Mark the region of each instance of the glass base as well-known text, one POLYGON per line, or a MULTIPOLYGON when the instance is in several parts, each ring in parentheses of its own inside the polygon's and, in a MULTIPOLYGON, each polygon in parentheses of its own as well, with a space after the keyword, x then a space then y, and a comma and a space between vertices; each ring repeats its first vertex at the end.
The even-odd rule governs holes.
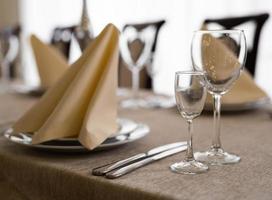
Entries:
POLYGON ((144 107, 145 103, 146 102, 142 99, 138 98, 136 99, 128 99, 121 101, 120 105, 123 109, 124 108, 136 109, 144 107))
POLYGON ((187 174, 197 174, 207 172, 209 168, 208 167, 207 165, 202 163, 195 160, 185 161, 187 160, 185 160, 178 163, 174 163, 174 164, 170 166, 171 171, 176 172, 174 173, 187 174))
POLYGON ((175 101, 172 100, 174 99, 167 99, 163 97, 157 96, 153 96, 146 98, 142 98, 132 99, 132 98, 124 100, 120 104, 122 108, 130 108, 134 109, 141 108, 170 108, 174 106, 175 105, 175 101))
POLYGON ((131 95, 131 91, 127 88, 117 88, 117 96, 120 97, 129 97, 131 95))
POLYGON ((205 152, 196 152, 194 155, 196 160, 200 161, 201 162, 207 163, 211 165, 218 165, 233 164, 237 163, 240 161, 240 157, 236 155, 225 152, 222 148, 211 148, 211 149, 205 152))
POLYGON ((145 104, 143 106, 146 108, 170 108, 176 105, 175 100, 174 98, 159 96, 160 95, 156 95, 148 97, 145 100, 145 104))

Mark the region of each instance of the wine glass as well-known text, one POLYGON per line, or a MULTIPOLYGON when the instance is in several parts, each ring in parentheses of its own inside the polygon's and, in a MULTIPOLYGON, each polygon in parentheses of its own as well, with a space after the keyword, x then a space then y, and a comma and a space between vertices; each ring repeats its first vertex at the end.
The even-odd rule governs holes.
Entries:
POLYGON ((15 60, 18 53, 19 47, 19 41, 17 37, 13 35, 8 36, 10 37, 1 37, 0 40, 0 64, 1 70, 0 93, 5 93, 7 92, 12 88, 10 87, 11 79, 10 64, 15 60))
POLYGON ((122 107, 131 108, 136 108, 140 107, 144 104, 144 100, 140 98, 138 94, 139 88, 139 74, 143 67, 150 57, 153 42, 152 38, 155 33, 155 27, 151 26, 139 30, 132 26, 128 26, 123 32, 120 37, 120 49, 121 55, 128 68, 132 73, 132 91, 133 93, 132 98, 127 99, 122 101, 121 104, 122 107), (138 55, 135 56, 132 51, 134 50, 130 47, 135 43, 138 48, 138 55))
POLYGON ((240 157, 236 155, 225 152, 222 147, 220 139, 220 119, 221 97, 230 90, 234 83, 239 77, 244 65, 246 57, 246 41, 244 33, 242 30, 204 30, 200 31, 196 31, 193 37, 191 47, 191 56, 194 68, 197 70, 203 70, 205 73, 205 78, 208 91, 213 97, 214 121, 214 134, 211 147, 208 151, 195 153, 196 159, 214 165, 232 164, 240 161, 240 157))
POLYGON ((85 49, 94 37, 93 31, 90 18, 89 17, 88 11, 87 0, 82 0, 82 11, 80 24, 76 27, 74 31, 74 35, 77 40, 82 51, 85 49))
POLYGON ((173 172, 187 174, 194 174, 206 172, 208 170, 208 166, 200 162, 195 160, 193 152, 192 137, 193 133, 192 126, 193 119, 194 119, 200 115, 203 109, 205 103, 207 92, 205 85, 204 76, 202 72, 196 71, 185 71, 181 72, 176 72, 175 77, 175 94, 177 106, 179 111, 181 115, 186 121, 188 125, 189 138, 187 144, 188 145, 185 160, 174 164, 170 166, 170 167, 173 172))
MULTIPOLYGON (((175 103, 174 97, 170 96, 163 95, 158 93, 154 90, 154 85, 152 85, 152 95, 149 95, 145 100, 145 105, 143 105, 143 107, 148 108, 167 108, 172 107, 176 104, 175 103)), ((153 84, 154 82, 155 76, 157 76, 159 72, 159 70, 157 66, 155 68, 153 60, 154 60, 155 55, 155 52, 152 52, 149 59, 148 60, 145 65, 147 70, 148 75, 151 77, 153 84)))

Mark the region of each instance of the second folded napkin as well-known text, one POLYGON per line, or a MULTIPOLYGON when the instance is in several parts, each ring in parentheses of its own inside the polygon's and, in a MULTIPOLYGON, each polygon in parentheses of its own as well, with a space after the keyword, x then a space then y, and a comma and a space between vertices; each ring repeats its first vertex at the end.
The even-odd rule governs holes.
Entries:
POLYGON ((33 35, 31 35, 30 39, 38 71, 42 88, 47 89, 53 85, 64 73, 68 68, 69 66, 67 62, 65 57, 55 48, 42 42, 37 36, 33 35))
MULTIPOLYGON (((257 102, 261 100, 268 99, 268 95, 259 87, 257 86, 249 72, 245 69, 244 69, 239 78, 236 82, 233 87, 229 92, 222 96, 222 106, 241 105, 257 102)), ((209 95, 208 94, 207 103, 211 105, 212 103, 212 99, 211 95, 209 95)))
POLYGON ((116 96, 117 80, 118 54, 118 42, 119 30, 113 25, 109 23, 100 34, 86 49, 81 56, 64 74, 42 97, 33 107, 14 124, 13 128, 15 132, 30 132, 34 134, 32 138, 32 143, 35 144, 55 139, 69 137, 77 137, 81 144, 87 148, 92 149, 99 145, 108 137, 116 131, 118 127, 117 122, 117 100, 116 96))

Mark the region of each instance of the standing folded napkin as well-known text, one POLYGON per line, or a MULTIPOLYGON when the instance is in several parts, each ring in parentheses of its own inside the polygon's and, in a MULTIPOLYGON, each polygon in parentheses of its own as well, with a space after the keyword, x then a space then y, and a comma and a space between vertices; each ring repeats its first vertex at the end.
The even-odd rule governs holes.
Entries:
POLYGON ((117 130, 117 99, 116 95, 117 81, 118 53, 118 41, 119 31, 113 24, 108 24, 96 39, 91 42, 82 55, 65 73, 26 114, 17 121, 13 127, 15 132, 33 132, 32 143, 35 144, 55 139, 66 137, 77 137, 82 145, 89 149, 93 149, 104 141, 108 137, 117 130))
POLYGON ((34 35, 31 35, 30 39, 36 63, 37 66, 42 88, 47 89, 55 83, 64 73, 68 68, 69 66, 65 58, 57 49, 52 46, 48 45, 45 44, 34 35))

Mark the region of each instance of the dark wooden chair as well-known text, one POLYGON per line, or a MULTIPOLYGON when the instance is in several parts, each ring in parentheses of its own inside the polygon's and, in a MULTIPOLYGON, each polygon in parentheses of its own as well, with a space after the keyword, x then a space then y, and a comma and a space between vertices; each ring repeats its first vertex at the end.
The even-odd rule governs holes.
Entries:
MULTIPOLYGON (((156 21, 152 22, 135 24, 127 24, 124 26, 122 31, 126 30, 129 27, 133 27, 139 31, 143 30, 144 29, 149 26, 154 26, 156 30, 155 35, 154 42, 153 42, 151 51, 152 55, 154 55, 156 51, 156 47, 159 34, 160 31, 162 26, 164 25, 166 21, 164 20, 159 20, 161 21, 156 21)), ((119 86, 122 87, 130 87, 131 85, 131 81, 132 77, 131 73, 127 68, 125 64, 120 55, 119 75, 119 86)), ((145 68, 141 70, 140 77, 140 88, 151 89, 152 87, 152 81, 147 72, 145 68)), ((132 56, 135 60, 138 57, 141 51, 144 46, 140 43, 134 40, 131 44, 130 49, 131 47, 132 56)))
MULTIPOLYGON (((253 36, 253 44, 251 49, 248 49, 246 63, 245 65, 249 72, 254 76, 256 67, 257 56, 260 37, 263 26, 269 17, 269 13, 262 13, 264 14, 252 15, 238 17, 234 17, 215 19, 205 19, 204 24, 208 26, 212 24, 218 24, 224 28, 227 29, 233 29, 237 26, 250 22, 254 22, 255 28, 253 36)), ((245 31, 247 31, 246 28, 245 31)))
POLYGON ((74 36, 78 43, 82 51, 86 48, 88 44, 92 39, 91 37, 87 35, 88 33, 87 31, 81 30, 79 26, 72 26, 68 27, 58 27, 54 29, 51 38, 51 44, 56 47, 59 51, 63 53, 66 58, 68 59, 70 55, 69 56, 71 45, 72 36, 74 36))
POLYGON ((53 33, 51 39, 51 44, 56 47, 59 51, 63 53, 63 54, 68 60, 69 56, 71 43, 72 36, 75 29, 75 26, 72 26, 68 27, 58 27, 53 30, 53 33))

